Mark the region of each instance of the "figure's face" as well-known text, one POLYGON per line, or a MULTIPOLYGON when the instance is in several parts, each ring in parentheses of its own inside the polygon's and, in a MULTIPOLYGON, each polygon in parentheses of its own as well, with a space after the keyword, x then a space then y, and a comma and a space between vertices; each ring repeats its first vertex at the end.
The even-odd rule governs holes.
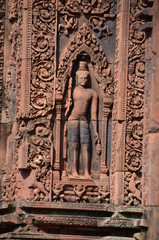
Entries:
POLYGON ((61 188, 60 184, 56 184, 56 189, 59 190, 60 190, 60 186, 61 188))
POLYGON ((77 185, 77 190, 82 191, 83 187, 79 185, 77 185))
POLYGON ((89 76, 89 73, 85 71, 81 71, 77 73, 77 81, 78 85, 80 85, 84 87, 87 85, 89 76))

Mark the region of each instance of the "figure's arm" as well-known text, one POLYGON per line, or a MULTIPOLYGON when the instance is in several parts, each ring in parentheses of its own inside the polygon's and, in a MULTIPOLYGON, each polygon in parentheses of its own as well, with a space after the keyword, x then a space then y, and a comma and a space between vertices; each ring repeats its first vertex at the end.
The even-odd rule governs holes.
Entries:
POLYGON ((86 189, 85 190, 85 186, 83 186, 83 188, 81 196, 83 195, 86 189))
POLYGON ((92 98, 91 113, 91 120, 93 121, 97 121, 97 104, 98 98, 97 94, 93 89, 92 98))
POLYGON ((94 90, 93 92, 92 100, 91 109, 91 120, 93 128, 94 135, 95 139, 96 139, 98 135, 97 130, 97 105, 98 97, 96 92, 94 90))

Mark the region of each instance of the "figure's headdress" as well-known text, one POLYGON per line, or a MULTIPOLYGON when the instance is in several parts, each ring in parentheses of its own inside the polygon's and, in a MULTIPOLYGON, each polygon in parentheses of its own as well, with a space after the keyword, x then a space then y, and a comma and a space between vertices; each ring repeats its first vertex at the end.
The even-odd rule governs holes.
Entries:
MULTIPOLYGON (((76 77, 79 75, 77 74, 81 74, 83 72, 87 73, 89 75, 88 67, 87 62, 83 61, 80 61, 79 63, 79 67, 77 71, 76 72, 76 77)), ((77 80, 77 77, 76 80, 76 85, 78 81, 79 82, 79 80, 77 80)))
POLYGON ((78 71, 88 71, 88 69, 87 62, 83 61, 81 61, 80 60, 79 65, 78 71))
POLYGON ((76 73, 77 75, 78 73, 83 71, 88 73, 89 74, 87 62, 83 61, 80 61, 79 63, 79 67, 76 73))

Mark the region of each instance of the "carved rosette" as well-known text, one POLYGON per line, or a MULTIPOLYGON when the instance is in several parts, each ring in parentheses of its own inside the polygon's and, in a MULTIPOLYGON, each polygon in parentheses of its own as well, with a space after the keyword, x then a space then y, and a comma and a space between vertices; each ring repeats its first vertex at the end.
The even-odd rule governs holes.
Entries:
POLYGON ((139 31, 139 27, 145 22, 134 18, 135 13, 148 6, 147 1, 139 1, 135 5, 132 1, 131 8, 130 22, 129 51, 128 79, 127 92, 127 109, 126 144, 125 173, 125 192, 124 190, 125 199, 124 197, 125 204, 132 205, 136 206, 141 204, 142 200, 142 196, 141 195, 142 191, 142 187, 141 183, 142 179, 142 167, 143 145, 143 121, 144 99, 145 75, 145 39, 146 37, 144 32, 139 31))

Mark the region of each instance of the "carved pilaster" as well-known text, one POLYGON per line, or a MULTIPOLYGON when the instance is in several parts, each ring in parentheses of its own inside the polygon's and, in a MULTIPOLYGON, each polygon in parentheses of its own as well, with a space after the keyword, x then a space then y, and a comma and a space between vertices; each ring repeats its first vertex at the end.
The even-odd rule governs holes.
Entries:
POLYGON ((22 49, 23 49, 22 53, 21 80, 22 78, 21 87, 21 102, 20 100, 21 106, 21 112, 23 116, 28 116, 30 109, 30 91, 31 71, 31 43, 32 31, 31 33, 32 25, 32 0, 23 0, 23 26, 22 45, 22 49))
POLYGON ((56 105, 56 140, 55 153, 55 157, 53 166, 54 174, 53 172, 54 178, 55 179, 59 179, 60 177, 60 168, 61 152, 61 114, 62 108, 61 101, 58 101, 61 100, 62 96, 57 96, 58 100, 57 102, 56 105))
POLYGON ((109 178, 108 175, 108 169, 106 156, 107 154, 107 135, 108 121, 108 117, 110 113, 110 108, 112 104, 112 99, 110 98, 103 98, 103 109, 102 126, 102 149, 101 164, 101 168, 100 181, 104 184, 105 181, 105 184, 109 184, 107 182, 109 178))
POLYGON ((5 22, 5 18, 4 20, 5 14, 5 1, 1 1, 0 4, 0 10, 1 8, 0 13, 0 62, 1 60, 0 67, 0 121, 1 123, 2 111, 2 99, 3 83, 3 74, 4 58, 4 38, 5 22))
POLYGON ((121 121, 126 120, 126 111, 127 91, 127 83, 128 63, 128 45, 129 27, 130 7, 130 0, 121 0, 121 9, 119 14, 120 16, 120 26, 121 26, 118 33, 120 35, 116 36, 119 37, 119 45, 118 62, 119 66, 118 77, 119 81, 118 82, 118 113, 117 117, 118 121, 121 121))
POLYGON ((124 173, 125 151, 125 139, 126 117, 126 113, 127 91, 127 83, 128 61, 128 40, 129 32, 130 4, 130 0, 122 0, 118 2, 118 9, 120 9, 117 16, 117 25, 116 44, 116 48, 115 71, 115 90, 114 88, 115 96, 113 110, 113 118, 112 141, 112 151, 111 174, 111 181, 112 191, 111 195, 112 201, 116 204, 122 204, 124 199, 124 173))

